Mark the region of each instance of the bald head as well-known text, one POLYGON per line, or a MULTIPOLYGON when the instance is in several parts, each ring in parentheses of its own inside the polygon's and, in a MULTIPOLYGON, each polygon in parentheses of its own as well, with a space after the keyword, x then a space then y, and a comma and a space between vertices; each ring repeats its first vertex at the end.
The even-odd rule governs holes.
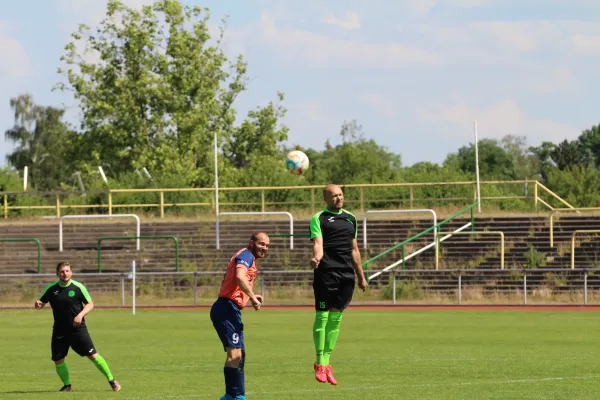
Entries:
POLYGON ((328 184, 323 190, 323 198, 327 205, 327 208, 332 211, 338 211, 342 209, 344 202, 344 198, 342 190, 340 186, 335 184, 328 184))
POLYGON ((250 240, 253 241, 261 240, 263 241, 269 239, 269 238, 266 232, 260 231, 256 232, 254 232, 251 236, 250 240))
POLYGON ((251 236, 249 243, 248 248, 256 258, 264 258, 267 254, 270 243, 270 238, 265 232, 259 231, 258 232, 254 232, 251 236))

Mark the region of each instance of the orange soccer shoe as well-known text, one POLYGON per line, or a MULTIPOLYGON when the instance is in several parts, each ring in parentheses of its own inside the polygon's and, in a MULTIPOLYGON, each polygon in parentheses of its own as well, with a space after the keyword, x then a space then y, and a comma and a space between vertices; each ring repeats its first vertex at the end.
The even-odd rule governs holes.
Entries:
POLYGON ((314 367, 315 373, 315 377, 317 381, 323 383, 327 382, 327 378, 326 367, 323 365, 317 365, 315 362, 314 367))
POLYGON ((332 369, 330 365, 327 365, 325 369, 326 374, 326 378, 329 383, 333 385, 337 385, 337 381, 333 375, 332 369))

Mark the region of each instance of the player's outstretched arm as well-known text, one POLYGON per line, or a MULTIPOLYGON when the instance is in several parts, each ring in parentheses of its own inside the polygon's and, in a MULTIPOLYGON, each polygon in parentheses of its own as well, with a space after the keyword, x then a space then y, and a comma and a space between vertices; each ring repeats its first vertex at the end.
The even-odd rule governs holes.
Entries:
POLYGON ((359 250, 357 239, 353 239, 352 257, 352 261, 354 269, 358 279, 358 285, 360 289, 365 290, 368 285, 364 273, 362 266, 362 262, 361 258, 360 249, 359 250))
POLYGON ((241 290, 248 295, 251 302, 255 310, 259 310, 261 306, 262 301, 262 297, 259 295, 255 295, 249 282, 246 275, 247 267, 239 263, 236 267, 236 277, 237 283, 241 290))
POLYGON ((318 236, 313 239, 313 258, 311 261, 311 265, 313 268, 317 268, 320 262, 323 257, 323 240, 322 236, 318 236))

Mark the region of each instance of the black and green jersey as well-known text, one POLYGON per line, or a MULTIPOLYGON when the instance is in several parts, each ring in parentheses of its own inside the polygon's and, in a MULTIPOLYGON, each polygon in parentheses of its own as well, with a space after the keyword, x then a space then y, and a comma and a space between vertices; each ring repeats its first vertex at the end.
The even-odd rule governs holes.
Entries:
MULTIPOLYGON (((73 323, 74 317, 78 315, 86 304, 92 301, 90 296, 84 285, 72 279, 69 284, 63 287, 58 280, 46 287, 39 300, 44 303, 50 303, 53 311, 54 321, 54 330, 68 330, 73 328, 73 323)), ((85 319, 80 326, 85 327, 85 319)))
POLYGON ((352 261, 353 240, 357 238, 358 232, 358 225, 356 217, 351 213, 342 208, 338 213, 325 209, 313 215, 310 224, 310 236, 312 241, 317 237, 321 236, 323 241, 323 257, 318 268, 322 273, 334 273, 346 276, 354 276, 354 271, 352 261))

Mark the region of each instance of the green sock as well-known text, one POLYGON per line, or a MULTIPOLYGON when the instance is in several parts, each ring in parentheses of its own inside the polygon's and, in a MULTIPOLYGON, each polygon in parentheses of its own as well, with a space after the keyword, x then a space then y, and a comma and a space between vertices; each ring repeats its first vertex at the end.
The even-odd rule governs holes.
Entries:
POLYGON ((112 381, 114 379, 107 364, 105 360, 101 355, 97 354, 96 358, 92 360, 94 364, 102 373, 108 380, 108 381, 112 381))
POLYGON ((323 365, 329 365, 330 359, 331 354, 335 346, 337 339, 339 335, 340 327, 342 319, 342 312, 330 312, 325 331, 326 338, 325 339, 325 346, 323 354, 323 365))
POLYGON ((61 363, 63 364, 55 364, 56 371, 62 381, 64 385, 69 385, 71 384, 69 374, 68 368, 65 362, 61 363))
POLYGON ((326 328, 329 312, 327 311, 317 311, 316 313, 315 320, 313 326, 313 337, 315 346, 316 354, 316 361, 318 365, 323 364, 323 355, 325 346, 326 328))

